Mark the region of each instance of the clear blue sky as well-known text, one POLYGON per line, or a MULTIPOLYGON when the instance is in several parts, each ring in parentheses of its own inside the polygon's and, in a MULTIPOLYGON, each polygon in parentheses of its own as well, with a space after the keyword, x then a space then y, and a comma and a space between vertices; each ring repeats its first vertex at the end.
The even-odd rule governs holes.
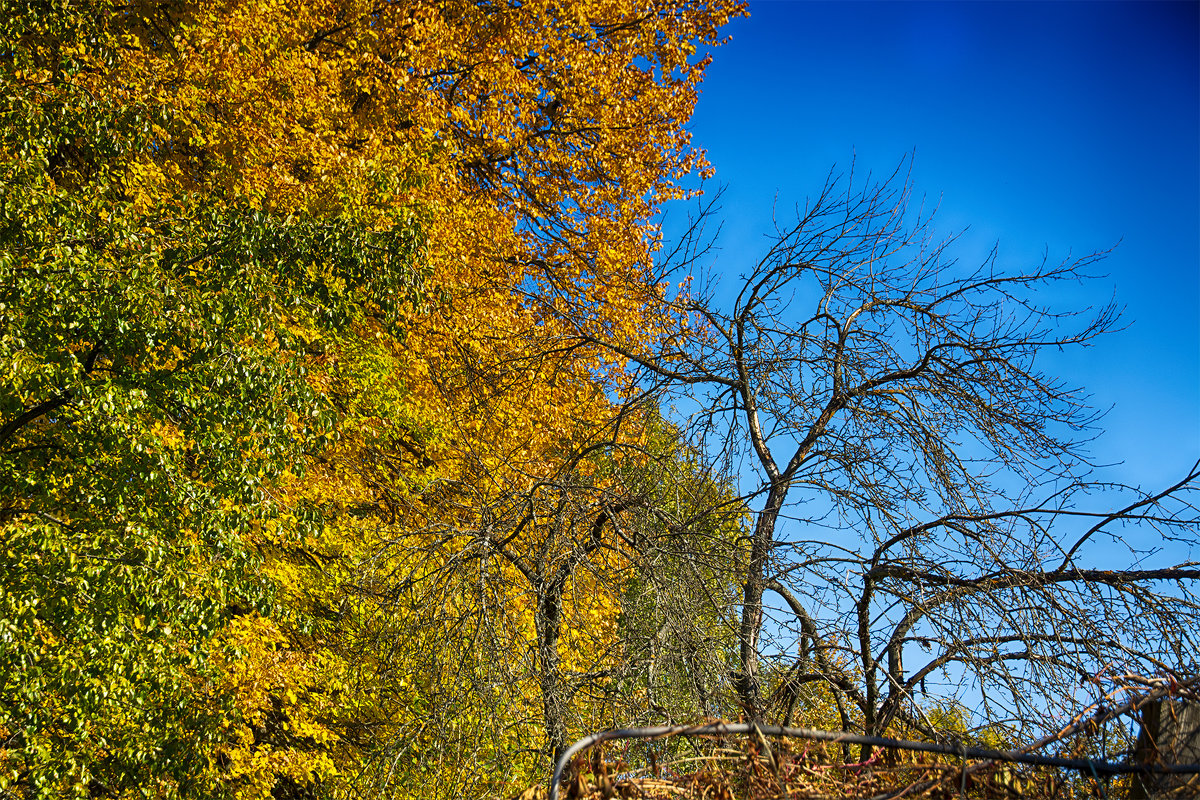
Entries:
POLYGON ((730 24, 731 41, 715 53, 690 130, 717 170, 716 182, 726 186, 719 266, 726 275, 750 267, 764 250, 774 202, 784 211, 817 190, 833 163, 886 174, 915 150, 915 189, 941 205, 936 228, 946 234, 969 227, 963 257, 980 256, 998 241, 1001 265, 1016 266, 1048 255, 1053 260, 1120 245, 1101 267, 1109 276, 1079 290, 1078 303, 1103 304, 1115 293, 1131 327, 1061 365, 1065 376, 1090 389, 1097 407, 1113 406, 1093 453, 1102 460, 1126 462, 1107 477, 1152 487, 1177 480, 1200 455, 1200 6, 1197 2, 885 2, 765 2, 750 2, 750 17, 730 24))

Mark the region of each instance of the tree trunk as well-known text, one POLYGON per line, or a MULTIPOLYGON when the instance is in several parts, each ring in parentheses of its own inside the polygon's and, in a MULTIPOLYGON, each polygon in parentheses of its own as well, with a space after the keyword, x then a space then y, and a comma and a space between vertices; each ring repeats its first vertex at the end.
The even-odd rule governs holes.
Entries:
POLYGON ((567 746, 566 711, 568 700, 560 669, 559 643, 561 635, 562 589, 556 582, 538 587, 538 603, 535 615, 535 624, 537 640, 537 653, 540 670, 539 678, 543 704, 543 718, 548 751, 553 765, 567 746))
MULTIPOLYGON (((1159 700, 1147 706, 1144 712, 1142 727, 1135 750, 1135 760, 1143 764, 1165 766, 1197 763, 1200 759, 1200 703, 1174 700, 1159 700)), ((1193 796, 1200 787, 1200 775, 1190 774, 1164 775, 1136 775, 1130 794, 1131 799, 1193 796)))
POLYGON ((766 572, 773 544, 773 533, 784 494, 777 486, 769 493, 766 506, 758 516, 752 541, 751 552, 743 589, 743 608, 739 632, 740 646, 740 670, 734 677, 734 687, 749 722, 761 721, 763 711, 759 678, 758 649, 763 619, 763 597, 767 580, 766 572))

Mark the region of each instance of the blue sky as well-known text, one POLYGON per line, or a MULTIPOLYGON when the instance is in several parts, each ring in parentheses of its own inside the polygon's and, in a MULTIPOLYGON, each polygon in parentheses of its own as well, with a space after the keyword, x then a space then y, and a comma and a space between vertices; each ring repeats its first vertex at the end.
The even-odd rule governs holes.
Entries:
POLYGON ((980 258, 998 241, 1001 265, 1014 266, 1120 246, 1100 267, 1108 276, 1077 290, 1077 304, 1104 304, 1115 294, 1129 328, 1060 363, 1065 376, 1091 390, 1095 406, 1112 407, 1092 453, 1103 462, 1125 462, 1106 477, 1152 488, 1176 480, 1200 457, 1200 5, 1194 2, 937 2, 750 2, 750 17, 730 24, 731 42, 716 50, 690 130, 717 170, 715 182, 724 186, 719 264, 726 275, 750 267, 765 249, 775 202, 784 211, 818 190, 833 164, 888 174, 906 154, 916 152, 913 176, 917 192, 940 205, 936 228, 945 235, 969 227, 960 252, 964 259, 980 258))

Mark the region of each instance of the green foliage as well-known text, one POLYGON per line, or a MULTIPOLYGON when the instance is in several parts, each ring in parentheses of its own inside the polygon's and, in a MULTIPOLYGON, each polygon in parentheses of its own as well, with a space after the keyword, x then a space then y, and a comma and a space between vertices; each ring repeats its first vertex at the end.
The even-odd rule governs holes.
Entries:
POLYGON ((49 5, 3 3, 0 44, 0 512, 0 791, 31 797, 83 796, 99 791, 152 797, 221 795, 223 789, 209 777, 233 707, 213 691, 208 663, 215 638, 234 616, 271 606, 272 587, 261 574, 255 544, 264 523, 301 535, 318 523, 315 515, 283 508, 272 488, 333 436, 332 412, 308 372, 320 339, 365 312, 387 319, 415 293, 410 262, 421 241, 413 229, 370 231, 349 222, 259 210, 187 187, 148 199, 137 191, 138 175, 175 158, 172 109, 92 93, 76 79, 113 67, 123 46, 116 6, 68 2, 49 5))
POLYGON ((630 521, 646 538, 636 562, 638 566, 624 587, 620 628, 623 652, 619 693, 628 707, 620 711, 621 721, 635 720, 646 725, 699 720, 736 714, 727 679, 734 662, 731 610, 736 608, 744 535, 744 509, 724 477, 710 472, 696 452, 685 444, 678 430, 653 411, 646 422, 643 454, 622 460, 617 470, 629 493, 642 499, 640 505, 629 513, 630 521))
POLYGON ((658 243, 652 222, 659 200, 683 193, 674 183, 704 165, 683 129, 706 61, 693 55, 739 7, 726 2, 398 3, 256 0, 0 0, 0 729, 0 797, 268 797, 274 793, 461 792, 465 780, 482 793, 528 776, 550 692, 527 652, 539 635, 572 673, 590 671, 595 648, 610 658, 627 555, 593 534, 596 500, 620 489, 612 473, 575 477, 562 463, 589 431, 608 429, 622 376, 613 356, 562 343, 593 326, 638 342, 668 335, 649 308, 662 291, 644 272, 658 243), (499 549, 478 523, 523 496, 540 507, 499 549), (569 623, 547 640, 532 599, 557 602, 569 623), (519 569, 567 563, 551 592, 519 569), (545 516, 561 482, 573 505, 545 516))

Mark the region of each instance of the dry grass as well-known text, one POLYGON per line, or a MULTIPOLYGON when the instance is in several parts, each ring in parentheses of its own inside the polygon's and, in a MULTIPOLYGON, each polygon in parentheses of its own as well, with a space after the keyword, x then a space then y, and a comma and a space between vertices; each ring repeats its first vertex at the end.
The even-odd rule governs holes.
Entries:
MULTIPOLYGON (((588 764, 577 762, 571 775, 565 779, 558 796, 563 800, 612 800, 616 798, 654 800, 865 800, 935 798, 939 800, 966 798, 973 800, 1063 800, 1104 796, 1092 793, 1091 783, 1050 770, 1015 769, 1010 765, 980 764, 968 765, 965 777, 962 763, 911 758, 907 753, 880 752, 865 764, 832 764, 823 749, 812 748, 796 751, 776 747, 770 751, 758 749, 747 752, 719 751, 706 756, 698 766, 692 758, 688 773, 661 766, 657 775, 627 771, 626 764, 591 757, 588 764)), ((528 789, 513 800, 548 800, 546 786, 528 789)))

